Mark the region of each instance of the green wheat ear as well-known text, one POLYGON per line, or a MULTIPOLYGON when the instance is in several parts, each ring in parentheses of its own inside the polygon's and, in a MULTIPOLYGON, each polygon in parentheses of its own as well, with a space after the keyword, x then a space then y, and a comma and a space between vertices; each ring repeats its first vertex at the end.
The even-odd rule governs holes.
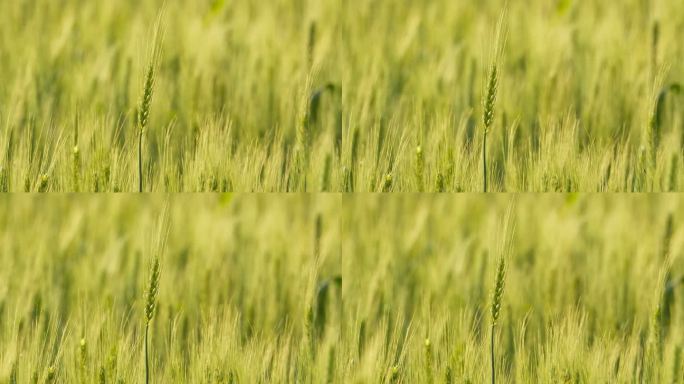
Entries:
POLYGON ((514 229, 512 215, 515 203, 511 203, 508 208, 502 232, 502 238, 500 241, 499 258, 496 273, 494 288, 492 292, 491 315, 491 333, 490 346, 491 374, 492 384, 495 384, 495 328, 498 323, 500 315, 505 285, 506 271, 507 263, 506 259, 511 251, 512 237, 514 229))
POLYGON ((495 47, 492 58, 487 83, 482 101, 483 111, 482 119, 483 125, 482 158, 483 180, 483 188, 484 192, 488 192, 487 161, 486 151, 487 143, 487 136, 494 121, 495 108, 499 79, 499 72, 498 67, 502 56, 506 38, 506 9, 504 8, 497 23, 495 47))
POLYGON ((150 324, 154 317, 157 305, 157 299, 161 274, 161 264, 160 259, 163 255, 165 246, 169 231, 169 206, 167 202, 160 217, 158 226, 159 230, 155 242, 153 250, 154 254, 151 265, 145 301, 145 330, 144 341, 145 363, 145 383, 149 383, 150 374, 149 363, 149 346, 148 339, 150 324))
POLYGON ((146 292, 145 318, 147 323, 151 322, 155 314, 156 300, 158 292, 160 276, 160 262, 157 256, 153 261, 150 270, 150 275, 148 284, 148 288, 146 292))
POLYGON ((138 168, 139 192, 143 192, 143 155, 142 150, 144 133, 149 123, 150 110, 154 91, 156 72, 157 67, 161 57, 162 45, 165 31, 163 27, 162 19, 164 14, 162 9, 155 26, 155 31, 153 41, 153 45, 151 49, 150 60, 146 70, 142 96, 137 110, 138 132, 138 168))
POLYGON ((506 261, 504 257, 500 257, 498 263, 495 281, 495 286, 492 295, 491 315, 492 319, 492 326, 495 326, 497 323, 499 318, 502 298, 504 290, 505 283, 506 267, 506 261))
POLYGON ((483 124, 485 133, 488 133, 494 121, 494 109, 496 100, 498 81, 497 65, 496 60, 492 64, 489 73, 485 98, 483 100, 483 124))

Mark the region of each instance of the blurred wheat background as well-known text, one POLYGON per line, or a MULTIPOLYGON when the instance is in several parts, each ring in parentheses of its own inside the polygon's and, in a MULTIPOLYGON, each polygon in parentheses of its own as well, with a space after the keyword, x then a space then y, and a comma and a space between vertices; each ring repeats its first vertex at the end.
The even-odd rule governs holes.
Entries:
POLYGON ((483 191, 482 151, 485 146, 489 166, 486 173, 491 191, 682 191, 682 156, 684 111, 681 89, 684 73, 682 37, 684 33, 684 2, 628 0, 618 2, 558 0, 554 1, 384 1, 344 2, 342 15, 344 100, 344 191, 483 191), (487 143, 483 146, 483 107, 493 64, 498 70, 496 101, 487 143), (504 40, 497 42, 496 29, 503 12, 504 40))
MULTIPOLYGON (((170 197, 168 201, 169 236, 160 258, 161 271, 156 312, 150 326, 151 383, 181 383, 336 382, 336 355, 341 315, 341 283, 338 197, 298 195, 275 199, 267 195, 202 195, 170 197)), ((4 196, 0 202, 0 321, 0 383, 144 383, 143 335, 148 271, 155 252, 158 219, 166 203, 161 196, 136 197, 4 196)))
POLYGON ((506 278, 495 335, 497 383, 682 383, 682 336, 683 304, 681 292, 684 200, 678 196, 636 195, 526 195, 456 196, 437 195, 345 196, 342 223, 343 242, 344 308, 343 338, 345 383, 490 383, 490 309, 503 238, 502 228, 507 210, 511 208, 510 248, 506 255, 506 278))
POLYGON ((165 34, 155 76, 154 90, 143 147, 143 178, 146 191, 305 191, 336 190, 341 138, 341 99, 337 52, 339 33, 336 1, 272 0, 261 2, 218 0, 194 1, 83 1, 4 1, 0 27, 0 191, 138 191, 137 115, 159 15, 165 34))

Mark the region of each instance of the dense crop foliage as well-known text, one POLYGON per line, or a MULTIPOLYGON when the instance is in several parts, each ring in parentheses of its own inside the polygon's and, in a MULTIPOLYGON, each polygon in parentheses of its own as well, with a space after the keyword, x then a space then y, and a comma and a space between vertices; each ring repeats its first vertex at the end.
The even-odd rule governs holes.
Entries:
POLYGON ((683 190, 684 101, 679 88, 684 79, 684 44, 684 2, 628 0, 618 2, 561 0, 516 2, 492 1, 345 1, 342 21, 344 104, 344 191, 634 191, 683 190), (503 13, 504 36, 499 38, 497 23, 503 13))
POLYGON ((334 363, 340 328, 341 283, 338 197, 283 196, 275 200, 267 196, 243 195, 234 196, 171 197, 168 210, 167 229, 163 229, 164 198, 157 197, 5 197, 0 200, 0 208, 5 213, 0 219, 0 350, 0 383, 145 383, 146 328, 149 324, 149 383, 237 383, 304 382, 321 383, 334 380, 339 371, 334 363))
POLYGON ((0 0, 0 384, 59 384, 204 383, 210 384, 657 383, 684 384, 684 231, 684 195, 589 193, 593 192, 684 192, 684 0, 536 0, 522 1, 458 0, 0 0), (148 192, 144 194, 65 195, 54 192, 148 192))
POLYGON ((279 0, 255 1, 146 1, 22 0, 3 2, 0 22, 0 191, 135 191, 139 190, 138 141, 142 137, 142 183, 145 191, 236 191, 337 190, 341 139, 341 98, 337 51, 339 33, 336 1, 279 0), (154 49, 158 19, 166 33, 157 53, 154 49), (151 68, 154 74, 149 96, 147 85, 151 68))
POLYGON ((344 383, 490 383, 490 341, 495 341, 494 359, 497 383, 684 383, 683 359, 684 303, 682 296, 682 268, 684 201, 681 197, 655 196, 459 196, 365 196, 344 197, 343 232, 344 319, 342 335, 346 348, 341 364, 346 364, 344 383), (510 225, 506 225, 506 210, 512 209, 510 225))

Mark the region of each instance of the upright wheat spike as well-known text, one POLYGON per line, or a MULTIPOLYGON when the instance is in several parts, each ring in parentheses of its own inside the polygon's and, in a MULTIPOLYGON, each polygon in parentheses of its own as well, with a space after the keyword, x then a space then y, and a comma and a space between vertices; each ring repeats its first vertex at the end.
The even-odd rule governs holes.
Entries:
POLYGON ((500 16, 497 26, 495 48, 492 59, 486 88, 482 102, 483 106, 483 126, 482 157, 483 179, 483 188, 484 192, 488 192, 487 162, 486 149, 487 135, 494 121, 494 111, 497 93, 498 83, 498 65, 502 55, 506 37, 505 22, 506 10, 504 9, 500 16))
POLYGON ((138 191, 143 193, 143 158, 142 150, 144 133, 149 121, 149 117, 155 82, 156 69, 161 55, 161 45, 163 40, 164 32, 162 23, 163 11, 161 12, 156 24, 150 60, 146 72, 142 96, 138 110, 138 114, 137 118, 139 127, 138 138, 138 174, 139 186, 138 191))
POLYGON ((498 264, 496 276, 495 285, 492 296, 491 314, 492 318, 491 327, 490 353, 491 361, 491 370, 492 384, 495 384, 495 328, 500 314, 501 302, 503 294, 506 268, 506 263, 504 258, 500 257, 498 264))
POLYGON ((508 209, 504 223, 503 234, 501 241, 501 247, 499 251, 499 257, 495 280, 494 288, 492 292, 491 315, 491 331, 490 348, 491 370, 491 383, 495 384, 495 328, 499 319, 505 283, 506 269, 506 260, 510 251, 513 229, 512 220, 513 204, 511 204, 508 209))
POLYGON ((146 296, 145 317, 146 322, 145 325, 145 383, 149 383, 149 364, 148 341, 149 326, 154 316, 160 276, 160 263, 158 258, 155 258, 150 269, 150 274, 146 296))
POLYGON ((157 304, 157 298, 161 273, 161 266, 160 261, 168 234, 168 212, 169 208, 167 204, 163 211, 159 223, 159 231, 154 248, 154 254, 150 268, 150 273, 146 292, 145 305, 145 331, 144 342, 145 364, 145 383, 149 384, 150 371, 149 366, 148 337, 150 324, 154 317, 157 304))
POLYGON ((153 92, 154 82, 154 65, 151 63, 148 68, 143 95, 138 113, 139 130, 138 135, 139 140, 138 145, 138 166, 139 192, 143 192, 143 167, 142 148, 144 131, 148 123, 149 111, 153 92))

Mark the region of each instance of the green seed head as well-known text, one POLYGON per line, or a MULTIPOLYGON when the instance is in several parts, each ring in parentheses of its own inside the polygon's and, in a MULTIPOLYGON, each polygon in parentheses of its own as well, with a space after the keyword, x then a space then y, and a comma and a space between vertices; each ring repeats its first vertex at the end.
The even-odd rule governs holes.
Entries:
POLYGON ((150 274, 146 298, 145 315, 147 324, 153 319, 155 311, 156 305, 156 301, 158 290, 160 274, 160 266, 159 259, 155 258, 150 269, 150 274))
POLYGON ((144 89, 138 112, 138 120, 140 128, 141 134, 146 127, 148 123, 149 116, 153 93, 155 78, 154 80, 155 74, 154 61, 149 65, 145 81, 144 89))
POLYGON ((486 133, 492 125, 494 120, 494 110, 496 99, 498 79, 496 63, 491 67, 487 88, 486 97, 483 100, 483 122, 486 133))
POLYGON ((499 318, 502 299, 503 294, 504 290, 504 286, 506 267, 505 260, 504 258, 500 258, 497 269, 495 285, 494 290, 492 296, 492 305, 491 309, 492 321, 492 325, 496 325, 499 318))

